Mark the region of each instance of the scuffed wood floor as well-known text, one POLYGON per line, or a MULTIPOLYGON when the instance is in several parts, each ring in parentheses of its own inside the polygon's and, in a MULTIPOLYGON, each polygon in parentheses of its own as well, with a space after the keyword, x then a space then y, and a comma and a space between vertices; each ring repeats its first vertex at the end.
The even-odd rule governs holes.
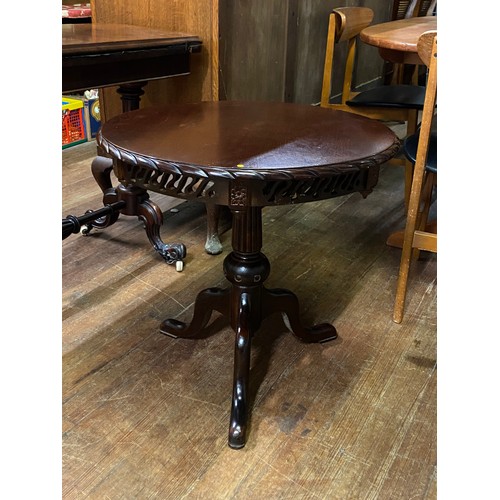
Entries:
MULTIPOLYGON (((404 225, 402 169, 384 165, 376 190, 365 200, 359 194, 321 202, 264 209, 264 251, 272 264, 267 286, 289 288, 300 297, 304 325, 329 321, 338 328, 339 339, 322 345, 304 345, 286 330, 279 315, 264 322, 253 343, 251 377, 251 421, 246 448, 236 451, 227 446, 233 367, 233 332, 222 318, 215 315, 211 334, 200 340, 176 340, 159 334, 159 322, 168 317, 190 320, 196 293, 205 287, 226 285, 221 266, 225 254, 211 257, 204 252, 205 218, 203 205, 152 194, 166 215, 161 237, 167 242, 183 241, 188 249, 184 272, 178 273, 155 254, 138 219, 122 215, 115 225, 87 237, 72 235, 63 242, 63 499, 326 499, 436 499, 436 255, 425 255, 412 267, 405 317, 401 326, 391 320, 400 250, 384 245, 388 234, 404 225)), ((63 151, 63 216, 101 207, 101 194, 89 171, 96 144, 86 143, 63 151)), ((221 237, 227 252, 230 247, 230 231, 221 237)))

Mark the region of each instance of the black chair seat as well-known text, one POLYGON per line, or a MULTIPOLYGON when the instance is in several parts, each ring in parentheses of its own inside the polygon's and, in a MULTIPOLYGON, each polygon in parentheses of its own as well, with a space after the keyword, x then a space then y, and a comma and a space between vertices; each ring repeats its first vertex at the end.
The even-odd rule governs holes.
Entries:
POLYGON ((369 107, 410 108, 419 110, 423 109, 425 94, 425 87, 413 85, 384 85, 379 87, 362 92, 346 102, 347 105, 354 107, 358 106, 369 107))
MULTIPOLYGON (((432 124, 429 142, 427 159, 425 167, 429 172, 437 173, 437 118, 435 117, 432 124)), ((416 158, 420 129, 419 128, 416 133, 405 138, 402 148, 406 158, 414 164, 416 162, 416 158)))

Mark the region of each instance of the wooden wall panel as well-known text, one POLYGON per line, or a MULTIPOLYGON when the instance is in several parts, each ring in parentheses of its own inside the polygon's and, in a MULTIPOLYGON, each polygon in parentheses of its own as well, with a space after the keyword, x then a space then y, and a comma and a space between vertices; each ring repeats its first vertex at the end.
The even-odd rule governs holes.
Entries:
MULTIPOLYGON (((368 45, 361 42, 358 45, 358 58, 354 83, 357 88, 364 90, 372 86, 381 84, 384 78, 385 66, 385 62, 380 56, 377 48, 368 45)), ((374 18, 372 24, 377 24, 390 21, 392 17, 393 2, 386 0, 360 0, 348 2, 351 5, 357 5, 371 8, 374 12, 374 18)))
POLYGON ((288 0, 220 0, 220 95, 221 99, 238 100, 282 100, 285 77, 288 0))
MULTIPOLYGON (((329 17, 329 15, 333 8, 340 6, 341 2, 333 0, 300 0, 298 7, 298 19, 296 32, 297 42, 296 47, 295 66, 292 99, 295 102, 310 104, 320 102, 324 60, 329 17)), ((335 75, 334 86, 341 87, 342 75, 335 75)))
MULTIPOLYGON (((391 18, 392 2, 384 0, 123 0, 92 0, 94 22, 118 22, 185 32, 199 35, 204 43, 202 53, 192 55, 192 73, 187 76, 149 82, 142 105, 222 99, 238 99, 319 103, 320 97, 324 53, 329 14, 334 7, 359 5, 372 8, 375 12, 374 23, 385 22, 391 18)), ((355 83, 359 89, 377 85, 383 77, 384 65, 375 48, 360 43, 355 83)), ((121 104, 114 87, 103 92, 101 108, 105 119, 121 112, 121 104)), ((333 95, 340 92, 342 75, 336 74, 333 81, 333 95)))
MULTIPOLYGON (((384 0, 220 0, 220 99, 278 100, 314 104, 320 101, 323 66, 329 14, 333 8, 347 6, 364 6, 374 9, 374 23, 389 21, 392 10, 392 2, 384 0)), ((376 49, 360 43, 355 84, 367 88, 378 83, 382 78, 384 65, 376 49)), ((342 74, 335 74, 333 82, 333 94, 341 91, 342 74)), ((341 46, 338 52, 341 58, 345 52, 341 46)))
MULTIPOLYGON (((218 18, 218 0, 123 0, 119 2, 115 0, 92 0, 93 23, 120 23, 151 27, 197 35, 203 40, 202 52, 191 56, 191 75, 152 81, 145 87, 145 94, 142 98, 142 105, 146 106, 171 102, 194 102, 202 100, 216 100, 218 96, 218 18)), ((121 102, 115 91, 114 87, 103 90, 101 108, 106 120, 121 112, 121 102)))

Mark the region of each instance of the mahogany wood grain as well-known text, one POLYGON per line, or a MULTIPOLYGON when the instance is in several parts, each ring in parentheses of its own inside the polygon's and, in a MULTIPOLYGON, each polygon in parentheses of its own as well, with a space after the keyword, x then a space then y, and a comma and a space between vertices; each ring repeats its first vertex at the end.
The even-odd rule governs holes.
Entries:
POLYGON ((109 51, 117 51, 134 49, 139 50, 149 48, 156 48, 174 45, 181 45, 185 43, 201 46, 201 42, 198 36, 177 32, 120 24, 99 24, 95 23, 88 25, 67 25, 62 27, 62 55, 79 55, 96 54, 109 51))
POLYGON ((172 105, 155 108, 144 108, 129 114, 117 116, 111 122, 103 125, 98 142, 105 143, 107 148, 113 149, 124 152, 124 161, 128 161, 125 152, 145 159, 151 158, 165 168, 167 162, 179 163, 184 171, 199 169, 214 177, 243 177, 258 180, 260 176, 284 178, 284 172, 296 171, 297 176, 313 175, 306 168, 321 174, 321 169, 334 165, 350 165, 357 161, 368 160, 376 155, 393 147, 397 140, 393 132, 383 124, 357 115, 304 105, 267 102, 222 101, 172 105))

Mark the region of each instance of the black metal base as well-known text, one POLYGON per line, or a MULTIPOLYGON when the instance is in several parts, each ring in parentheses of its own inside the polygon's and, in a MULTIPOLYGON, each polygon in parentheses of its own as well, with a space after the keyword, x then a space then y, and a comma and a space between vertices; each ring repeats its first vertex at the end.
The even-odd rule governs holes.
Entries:
POLYGON ((71 215, 62 220, 62 238, 63 240, 72 234, 76 234, 80 232, 87 233, 90 231, 91 223, 103 217, 109 216, 114 214, 118 214, 121 208, 125 206, 126 202, 122 200, 117 202, 109 204, 102 208, 95 211, 89 210, 84 215, 79 217, 71 215))

